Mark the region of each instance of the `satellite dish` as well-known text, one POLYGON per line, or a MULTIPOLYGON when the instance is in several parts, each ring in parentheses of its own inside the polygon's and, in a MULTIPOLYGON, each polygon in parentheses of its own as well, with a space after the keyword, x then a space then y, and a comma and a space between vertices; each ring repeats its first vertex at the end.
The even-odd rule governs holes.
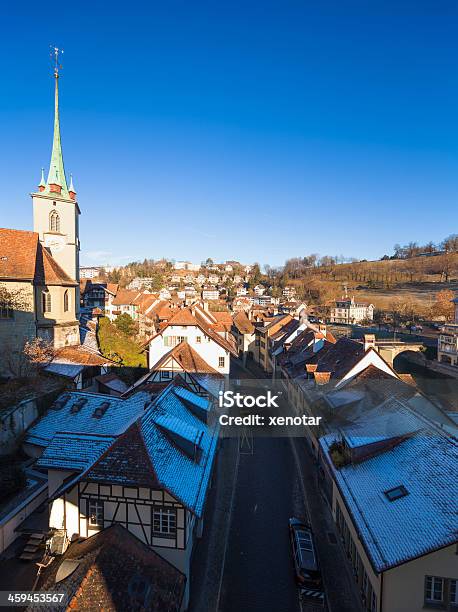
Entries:
POLYGON ((64 580, 74 572, 80 564, 80 561, 76 560, 64 560, 61 564, 56 574, 55 581, 56 584, 64 580))

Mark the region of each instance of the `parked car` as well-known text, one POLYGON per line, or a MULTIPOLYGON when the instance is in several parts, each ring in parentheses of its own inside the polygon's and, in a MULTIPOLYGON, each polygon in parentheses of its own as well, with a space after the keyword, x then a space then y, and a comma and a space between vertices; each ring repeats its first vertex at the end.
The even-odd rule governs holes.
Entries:
POLYGON ((312 532, 309 526, 295 518, 289 518, 289 528, 296 576, 296 580, 301 587, 318 590, 322 590, 322 581, 315 548, 313 540, 312 532))

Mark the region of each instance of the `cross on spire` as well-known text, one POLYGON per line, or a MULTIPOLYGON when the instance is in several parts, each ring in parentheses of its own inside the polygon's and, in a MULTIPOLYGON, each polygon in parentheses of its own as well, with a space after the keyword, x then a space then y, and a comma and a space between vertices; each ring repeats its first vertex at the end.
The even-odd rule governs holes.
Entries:
POLYGON ((64 51, 56 47, 51 45, 51 58, 53 62, 53 74, 55 78, 55 105, 54 128, 52 152, 49 170, 45 188, 40 190, 59 194, 66 198, 70 198, 64 167, 60 132, 59 109, 59 90, 58 86, 59 72, 62 67, 59 60, 64 51))

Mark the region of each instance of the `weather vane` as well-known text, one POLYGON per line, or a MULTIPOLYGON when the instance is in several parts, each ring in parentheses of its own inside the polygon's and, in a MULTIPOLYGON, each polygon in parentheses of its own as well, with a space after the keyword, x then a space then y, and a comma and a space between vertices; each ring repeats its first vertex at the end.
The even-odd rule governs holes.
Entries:
POLYGON ((59 62, 59 54, 63 55, 64 51, 63 50, 58 48, 51 45, 50 48, 51 49, 50 56, 54 64, 54 75, 57 79, 59 75, 59 70, 61 70, 62 66, 59 62))

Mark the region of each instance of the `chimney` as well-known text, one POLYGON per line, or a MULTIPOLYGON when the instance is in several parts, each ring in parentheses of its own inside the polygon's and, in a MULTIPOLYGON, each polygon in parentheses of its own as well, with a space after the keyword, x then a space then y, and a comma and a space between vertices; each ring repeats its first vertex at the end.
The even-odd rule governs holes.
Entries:
POLYGON ((204 301, 203 304, 203 309, 205 312, 209 312, 209 306, 208 302, 204 301))
POLYGON ((364 350, 366 351, 371 347, 375 349, 376 345, 376 341, 375 336, 374 334, 365 334, 364 337, 364 350))
POLYGON ((325 337, 327 331, 326 324, 320 323, 318 325, 318 331, 322 333, 325 337))

